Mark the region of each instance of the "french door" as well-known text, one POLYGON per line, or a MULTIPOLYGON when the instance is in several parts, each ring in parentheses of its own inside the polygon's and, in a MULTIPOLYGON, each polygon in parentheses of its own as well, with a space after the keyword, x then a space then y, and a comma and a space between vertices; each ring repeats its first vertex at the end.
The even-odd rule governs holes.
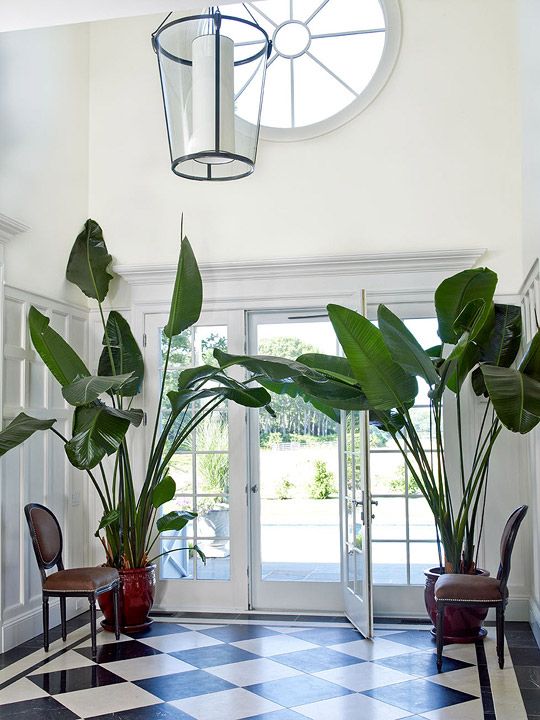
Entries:
MULTIPOLYGON (((247 577, 248 555, 247 549, 246 492, 247 482, 246 417, 244 408, 226 401, 194 431, 189 440, 174 457, 169 470, 177 485, 176 496, 163 510, 190 509, 199 514, 181 533, 168 533, 162 536, 160 551, 176 550, 159 560, 156 605, 162 609, 182 610, 241 610, 247 608, 248 598, 247 577), (190 548, 196 542, 205 553, 208 559, 205 565, 190 548)), ((214 362, 211 350, 215 347, 234 353, 242 353, 244 348, 244 313, 240 311, 222 311, 202 314, 198 324, 174 339, 169 367, 168 389, 172 389, 180 372, 190 366, 214 362)), ((145 396, 150 418, 155 416, 166 345, 163 329, 168 319, 167 314, 146 314, 144 324, 146 341, 145 354, 146 379, 145 396)), ((153 428, 149 425, 147 429, 147 447, 151 443, 153 428)))

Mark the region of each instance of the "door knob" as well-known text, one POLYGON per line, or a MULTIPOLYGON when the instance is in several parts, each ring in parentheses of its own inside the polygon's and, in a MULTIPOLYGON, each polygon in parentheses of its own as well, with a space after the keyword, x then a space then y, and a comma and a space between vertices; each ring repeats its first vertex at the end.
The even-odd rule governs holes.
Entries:
POLYGON ((251 491, 252 493, 256 493, 258 490, 258 486, 259 485, 255 484, 251 486, 251 491))

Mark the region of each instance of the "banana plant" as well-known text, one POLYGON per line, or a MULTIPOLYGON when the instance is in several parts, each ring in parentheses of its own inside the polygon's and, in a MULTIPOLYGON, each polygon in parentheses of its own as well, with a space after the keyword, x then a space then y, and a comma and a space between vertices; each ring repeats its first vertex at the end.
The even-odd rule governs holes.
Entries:
MULTIPOLYGON (((464 271, 444 280, 435 292, 435 299, 440 345, 424 349, 401 320, 387 306, 379 305, 377 326, 356 312, 338 305, 328 305, 328 313, 346 358, 321 355, 303 356, 297 359, 326 377, 355 391, 358 400, 363 393, 363 409, 369 410, 370 422, 388 433, 397 445, 411 474, 432 511, 437 529, 440 564, 449 572, 468 573, 475 571, 479 544, 484 525, 484 513, 491 455, 503 428, 520 435, 530 432, 540 421, 540 332, 533 337, 520 362, 516 363, 522 342, 522 321, 520 307, 493 302, 498 276, 486 267, 464 271), (418 377, 429 385, 431 445, 424 447, 410 412, 418 392, 418 377), (466 458, 464 436, 476 432, 469 422, 465 422, 462 397, 471 387, 477 396, 484 396, 485 403, 472 457, 466 458), (449 461, 443 438, 443 401, 448 391, 456 396, 457 425, 445 431, 457 434, 458 456, 449 461)), ((347 404, 339 401, 332 406, 348 410, 347 404)))
MULTIPOLYGON (((68 461, 76 468, 86 473, 101 501, 103 512, 96 534, 104 547, 107 564, 120 569, 144 567, 163 555, 155 549, 161 533, 181 531, 197 514, 186 510, 164 511, 164 506, 175 498, 176 484, 169 470, 174 455, 202 421, 225 401, 231 401, 248 408, 263 408, 272 413, 270 390, 301 395, 335 419, 341 404, 361 408, 366 400, 358 389, 337 383, 307 365, 281 358, 253 358, 218 355, 218 364, 190 368, 180 373, 176 389, 166 393, 172 342, 199 320, 203 301, 202 279, 192 248, 182 231, 179 257, 168 321, 164 329, 167 340, 159 399, 144 474, 134 477, 127 437, 141 425, 145 412, 135 406, 144 380, 143 356, 127 320, 114 309, 105 317, 104 303, 113 276, 109 270, 112 261, 98 223, 89 218, 75 241, 68 260, 66 278, 97 304, 103 328, 102 349, 96 374, 92 374, 81 357, 50 325, 50 319, 33 307, 29 310, 28 323, 33 346, 61 388, 63 397, 74 408, 70 437, 66 437, 55 427, 56 419, 36 419, 21 412, 0 434, 0 456, 23 443, 36 432, 50 430, 62 441, 68 461), (243 381, 236 380, 227 370, 235 366, 243 366, 253 372, 243 381)), ((204 553, 196 545, 191 548, 204 560, 204 553)))

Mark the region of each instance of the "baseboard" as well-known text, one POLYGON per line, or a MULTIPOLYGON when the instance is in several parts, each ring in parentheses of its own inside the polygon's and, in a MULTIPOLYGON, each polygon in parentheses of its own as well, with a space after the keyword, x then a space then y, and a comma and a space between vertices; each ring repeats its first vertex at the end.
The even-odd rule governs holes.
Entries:
MULTIPOLYGON (((40 606, 2 623, 0 631, 0 652, 5 652, 41 634, 43 630, 42 623, 42 610, 40 606)), ((87 604, 80 599, 74 599, 67 600, 67 618, 70 619, 84 612, 87 608, 87 604)), ((60 617, 59 600, 50 601, 50 628, 57 627, 60 623, 60 617)))
POLYGON ((540 607, 534 598, 530 598, 529 607, 530 610, 529 621, 532 631, 538 644, 540 645, 540 607))

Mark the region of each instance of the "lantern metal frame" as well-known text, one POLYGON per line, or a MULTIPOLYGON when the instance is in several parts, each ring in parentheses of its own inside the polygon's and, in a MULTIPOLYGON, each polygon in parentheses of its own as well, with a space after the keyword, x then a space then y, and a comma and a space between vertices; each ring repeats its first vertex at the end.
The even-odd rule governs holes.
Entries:
POLYGON ((257 129, 255 139, 255 153, 253 159, 245 155, 220 150, 221 134, 221 54, 220 49, 221 25, 223 20, 241 23, 251 27, 260 32, 262 36, 260 42, 265 45, 253 55, 233 61, 233 66, 236 67, 254 62, 265 56, 267 62, 272 52, 272 41, 267 33, 255 20, 251 21, 240 17, 222 14, 217 8, 213 11, 181 18, 168 22, 169 14, 158 28, 151 35, 152 46, 157 57, 171 163, 171 169, 177 176, 198 181, 229 181, 243 178, 250 175, 254 171, 260 131, 260 120, 264 89, 264 76, 262 83, 258 113, 257 129), (160 34, 173 27, 191 22, 208 20, 213 23, 213 32, 208 34, 214 35, 216 45, 214 75, 215 81, 215 96, 214 100, 215 148, 195 153, 190 153, 174 158, 173 151, 162 68, 159 58, 160 54, 173 62, 190 67, 194 64, 189 58, 178 56, 166 50, 160 42, 160 34), (210 156, 230 161, 240 161, 249 168, 245 172, 237 175, 216 177, 212 175, 213 163, 204 163, 203 159, 210 156), (181 172, 179 168, 191 159, 207 165, 206 177, 181 172))

